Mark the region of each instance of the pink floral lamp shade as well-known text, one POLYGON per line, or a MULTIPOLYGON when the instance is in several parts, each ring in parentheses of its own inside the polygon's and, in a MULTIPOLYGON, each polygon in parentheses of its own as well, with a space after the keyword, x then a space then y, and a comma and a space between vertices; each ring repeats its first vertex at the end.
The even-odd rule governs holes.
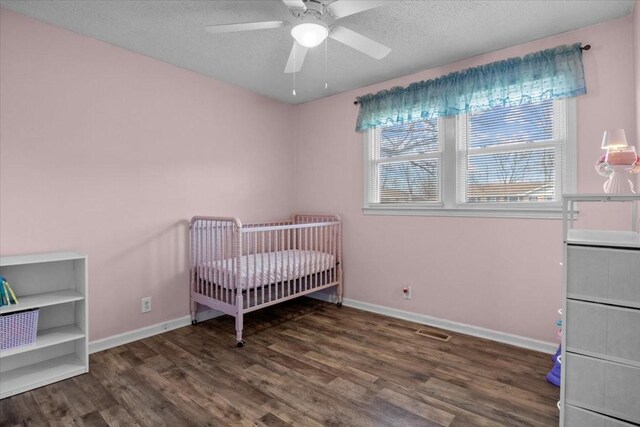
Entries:
POLYGON ((637 156, 635 146, 629 145, 627 141, 624 129, 611 129, 604 132, 601 148, 607 150, 606 154, 602 156, 595 166, 597 172, 601 175, 609 178, 604 184, 603 188, 606 193, 635 193, 633 183, 630 178, 630 173, 640 173, 640 157, 637 156))

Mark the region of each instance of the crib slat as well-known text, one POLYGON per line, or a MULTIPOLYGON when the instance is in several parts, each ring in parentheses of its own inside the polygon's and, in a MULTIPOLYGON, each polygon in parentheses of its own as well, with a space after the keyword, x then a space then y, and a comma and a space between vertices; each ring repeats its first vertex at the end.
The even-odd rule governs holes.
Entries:
MULTIPOLYGON (((211 263, 213 257, 215 253, 215 242, 213 234, 215 230, 214 224, 208 223, 205 230, 205 239, 206 245, 205 258, 205 262, 210 272, 213 266, 211 263)), ((209 284, 207 287, 207 297, 213 297, 215 290, 215 285, 210 282, 214 280, 214 274, 211 274, 209 284)), ((215 270, 212 271, 215 272, 215 270)))
POLYGON ((233 286, 234 288, 234 281, 236 266, 236 257, 237 245, 235 233, 235 225, 225 223, 225 228, 223 229, 221 239, 226 240, 227 242, 224 252, 222 256, 225 260, 225 269, 224 286, 221 290, 221 297, 225 303, 231 304, 235 303, 233 286))
POLYGON ((223 286, 224 277, 224 273, 223 273, 225 266, 223 262, 225 247, 227 242, 225 238, 220 238, 221 228, 227 225, 217 222, 215 222, 209 225, 209 233, 212 239, 210 243, 211 251, 207 261, 210 266, 215 268, 214 270, 217 277, 211 285, 210 295, 218 301, 220 298, 220 287, 223 286))
MULTIPOLYGON (((261 245, 260 250, 262 258, 262 269, 264 270, 266 264, 264 260, 265 244, 265 238, 267 233, 261 233, 261 245)), ((264 294, 265 286, 267 285, 263 285, 262 287, 261 285, 261 301, 264 302, 264 294)), ((267 283, 271 281, 271 277, 270 270, 267 269, 266 271, 269 272, 267 279, 267 283)))
POLYGON ((198 265, 200 266, 201 272, 200 276, 199 293, 202 294, 203 289, 203 281, 206 280, 207 273, 206 269, 203 264, 203 254, 204 244, 203 239, 204 239, 202 227, 198 227, 198 240, 200 248, 198 252, 198 265))
MULTIPOLYGON (((246 254, 245 258, 246 262, 246 272, 247 276, 246 281, 246 290, 245 288, 246 296, 246 307, 249 307, 249 303, 250 273, 250 256, 249 258, 250 250, 249 239, 250 235, 245 233, 243 241, 243 247, 246 254)), ((240 285, 242 288, 242 277, 236 279, 241 281, 240 285)), ((241 288, 238 292, 242 292, 241 288)))
POLYGON ((192 232, 192 237, 193 239, 192 246, 194 249, 194 254, 193 252, 192 257, 194 264, 194 268, 196 269, 194 286, 194 290, 197 294, 200 291, 199 286, 200 278, 201 274, 199 260, 199 252, 200 254, 199 248, 198 231, 198 227, 194 225, 192 232))
POLYGON ((310 227, 309 230, 310 237, 309 254, 309 260, 306 267, 306 271, 308 278, 309 283, 308 285, 308 289, 313 289, 314 279, 312 272, 313 262, 315 256, 313 252, 315 243, 314 236, 314 227, 310 227))
POLYGON ((234 226, 234 239, 236 242, 236 251, 234 255, 234 259, 236 267, 235 273, 232 279, 232 291, 230 294, 232 300, 230 303, 236 304, 238 292, 241 292, 242 285, 239 281, 241 277, 241 264, 243 249, 242 237, 242 233, 241 229, 236 229, 234 226))
POLYGON ((218 279, 216 283, 219 286, 215 286, 216 294, 216 299, 218 300, 222 299, 224 302, 228 302, 229 275, 227 273, 229 266, 229 262, 227 254, 229 249, 228 232, 229 225, 226 223, 217 223, 215 228, 216 230, 216 240, 220 242, 218 243, 219 247, 218 252, 214 258, 213 262, 218 263, 222 267, 218 269, 218 279))
POLYGON ((209 246, 213 249, 207 260, 208 265, 210 265, 214 273, 213 282, 210 287, 210 296, 218 300, 220 299, 220 287, 224 285, 224 276, 223 272, 225 267, 223 260, 224 249, 226 244, 225 239, 220 236, 222 227, 226 225, 216 221, 209 224, 208 228, 213 240, 211 241, 209 246))
POLYGON ((221 277, 216 288, 216 299, 228 302, 227 297, 229 286, 229 274, 226 273, 229 271, 229 256, 227 255, 229 252, 229 231, 229 224, 225 222, 222 222, 216 225, 216 239, 220 240, 220 253, 215 258, 215 263, 220 263, 221 277))
POLYGON ((307 247, 305 267, 305 271, 306 283, 305 290, 311 289, 312 285, 312 279, 310 273, 310 267, 312 260, 313 256, 311 252, 313 249, 313 240, 312 236, 313 234, 313 230, 311 227, 307 229, 307 247))
POLYGON ((220 231, 220 239, 226 240, 226 248, 224 252, 221 256, 225 260, 224 269, 223 287, 220 290, 220 299, 227 304, 232 304, 236 301, 233 298, 233 291, 236 266, 236 252, 238 244, 236 241, 236 225, 228 222, 223 222, 224 226, 220 231))
POLYGON ((295 266, 292 259, 295 255, 295 252, 290 252, 292 251, 291 244, 291 230, 288 229, 286 238, 288 255, 288 272, 292 273, 288 276, 287 287, 288 290, 287 293, 288 296, 292 294, 292 282, 295 278, 295 272, 294 270, 295 266))
MULTIPOLYGON (((268 253, 269 251, 268 268, 271 276, 272 272, 274 277, 270 280, 275 282, 276 276, 276 269, 277 265, 274 263, 276 262, 275 257, 272 264, 272 257, 271 253, 275 250, 273 239, 274 239, 274 232, 269 232, 268 235, 268 253)), ((269 301, 273 300, 272 299, 272 294, 270 286, 267 290, 267 296, 269 301)))
POLYGON ((207 296, 211 298, 216 298, 216 285, 220 285, 219 278, 219 268, 214 262, 219 251, 217 246, 222 243, 216 238, 217 228, 217 222, 207 222, 205 232, 206 245, 205 264, 210 272, 209 283, 207 287, 207 296))
POLYGON ((327 230, 327 226, 320 229, 321 235, 321 249, 320 264, 319 283, 322 285, 326 284, 326 271, 327 249, 328 251, 327 244, 327 236, 326 234, 327 230))
POLYGON ((213 276, 212 271, 208 264, 212 251, 212 240, 210 235, 212 230, 210 223, 207 223, 204 228, 203 232, 204 236, 204 247, 203 260, 207 273, 208 278, 205 284, 205 292, 206 296, 211 297, 212 295, 212 291, 211 280, 213 280, 213 276))
MULTIPOLYGON (((198 258, 199 254, 198 229, 194 224, 191 231, 192 241, 191 247, 192 245, 193 251, 191 257, 193 261, 195 270, 194 284, 193 284, 195 293, 199 293, 199 279, 200 275, 198 258)), ((197 224, 197 222, 194 223, 197 224)))
POLYGON ((308 252, 309 248, 309 229, 305 227, 304 235, 305 233, 305 244, 304 261, 303 265, 305 270, 304 273, 305 273, 304 278, 304 291, 308 290, 308 284, 309 286, 308 280, 307 269, 309 254, 308 252))
MULTIPOLYGON (((258 260, 258 233, 254 233, 253 238, 253 274, 254 278, 253 293, 253 305, 258 305, 258 287, 262 284, 258 277, 258 260)), ((265 253, 260 253, 260 263, 264 260, 262 257, 265 253)), ((262 263, 260 268, 261 272, 264 271, 264 263, 262 263)))
POLYGON ((315 243, 313 255, 313 259, 312 264, 313 262, 312 270, 310 270, 314 272, 313 277, 313 288, 318 287, 319 275, 317 272, 319 267, 320 247, 321 242, 319 237, 320 227, 314 227, 314 235, 315 243))
POLYGON ((281 298, 285 296, 283 286, 286 275, 286 264, 284 248, 284 230, 281 230, 278 235, 278 238, 280 250, 279 255, 280 253, 281 262, 279 280, 276 285, 279 289, 279 293, 281 298))
POLYGON ((327 267, 326 272, 325 284, 327 283, 331 283, 332 281, 331 270, 331 263, 330 263, 332 252, 332 226, 329 226, 326 231, 327 233, 327 257, 328 255, 326 266, 327 267))
POLYGON ((222 236, 225 224, 217 222, 210 225, 210 233, 212 237, 211 248, 212 246, 212 253, 208 260, 209 265, 216 267, 215 271, 218 277, 211 286, 211 296, 217 300, 220 300, 221 296, 222 288, 224 285, 224 273, 226 266, 223 261, 226 247, 228 243, 224 237, 222 236))
MULTIPOLYGON (((210 263, 214 250, 213 246, 214 242, 212 235, 214 229, 211 223, 207 223, 205 230, 205 245, 204 262, 207 267, 211 272, 210 263)), ((206 289, 208 297, 213 297, 214 287, 209 280, 209 284, 206 289)), ((213 274, 210 274, 210 280, 213 280, 213 274)))
POLYGON ((332 240, 332 254, 334 257, 334 262, 332 270, 332 282, 335 282, 337 279, 336 274, 337 276, 337 249, 336 251, 337 245, 337 227, 335 226, 331 226, 333 227, 332 240))
POLYGON ((328 255, 326 266, 325 280, 325 284, 333 282, 331 280, 331 269, 330 271, 331 265, 330 261, 331 259, 331 244, 332 238, 331 240, 332 233, 331 235, 332 226, 328 226, 326 232, 327 236, 326 249, 328 255))

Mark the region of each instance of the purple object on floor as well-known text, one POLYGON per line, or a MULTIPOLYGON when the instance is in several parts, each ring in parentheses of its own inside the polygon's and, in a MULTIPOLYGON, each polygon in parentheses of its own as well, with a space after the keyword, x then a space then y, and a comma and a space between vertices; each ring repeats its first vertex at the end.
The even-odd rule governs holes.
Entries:
POLYGON ((553 385, 557 387, 560 387, 561 378, 558 376, 554 375, 554 373, 552 369, 546 376, 547 381, 551 383, 553 385))
POLYGON ((555 363, 557 359, 557 358, 561 353, 561 346, 559 346, 557 350, 552 357, 552 361, 555 363))
POLYGON ((557 359, 554 364, 553 368, 551 370, 546 376, 547 381, 556 386, 556 387, 560 387, 561 377, 561 364, 559 359, 557 359))

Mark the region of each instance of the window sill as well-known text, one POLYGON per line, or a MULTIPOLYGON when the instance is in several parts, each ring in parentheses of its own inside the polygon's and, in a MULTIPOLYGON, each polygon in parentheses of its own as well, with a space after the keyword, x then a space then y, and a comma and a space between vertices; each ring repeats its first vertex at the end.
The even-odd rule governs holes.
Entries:
POLYGON ((425 216, 448 217, 475 217, 498 218, 546 219, 556 219, 561 220, 563 216, 563 212, 561 207, 553 208, 493 208, 489 207, 457 208, 453 209, 449 208, 433 207, 403 207, 381 206, 370 206, 362 208, 364 215, 401 216, 425 216))

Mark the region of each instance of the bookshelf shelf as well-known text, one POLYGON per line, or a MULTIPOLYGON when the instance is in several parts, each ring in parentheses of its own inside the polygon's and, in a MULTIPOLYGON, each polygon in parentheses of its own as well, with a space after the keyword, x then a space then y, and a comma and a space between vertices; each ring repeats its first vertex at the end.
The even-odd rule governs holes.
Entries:
POLYGON ((87 372, 86 364, 75 354, 67 354, 30 365, 3 372, 0 384, 0 395, 4 398, 65 379, 87 372))
POLYGON ((86 334, 75 325, 68 325, 39 331, 36 340, 34 344, 19 347, 7 350, 0 351, 0 358, 6 357, 43 348, 82 338, 84 338, 86 334))
POLYGON ((18 295, 19 304, 0 307, 0 314, 8 314, 8 313, 53 305, 62 304, 75 301, 83 300, 84 296, 72 289, 67 290, 58 291, 32 295, 28 296, 22 296, 18 295))

